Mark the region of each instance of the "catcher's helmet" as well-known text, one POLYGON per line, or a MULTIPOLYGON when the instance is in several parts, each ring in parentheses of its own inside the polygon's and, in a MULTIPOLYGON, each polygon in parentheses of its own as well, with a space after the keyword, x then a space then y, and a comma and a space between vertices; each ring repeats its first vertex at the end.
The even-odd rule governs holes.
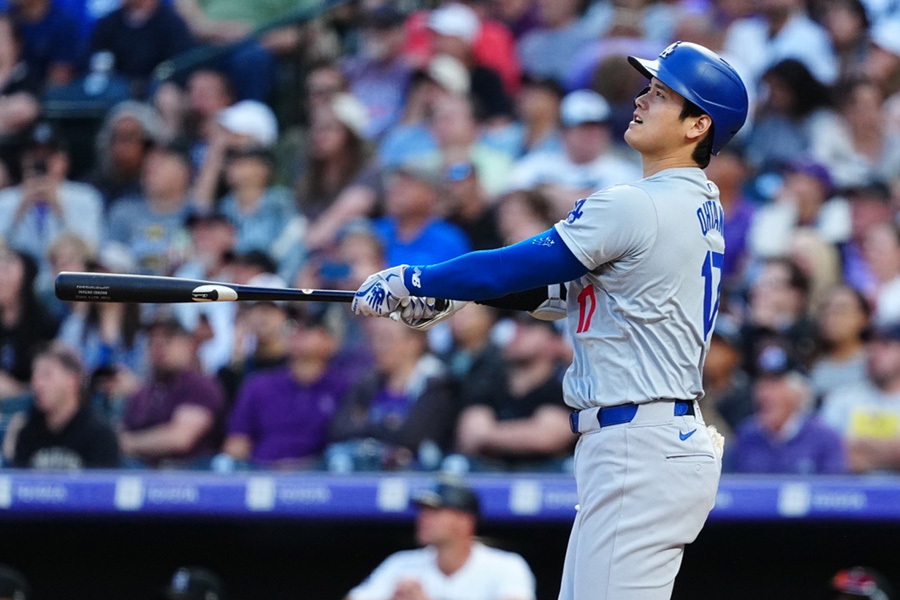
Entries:
POLYGON ((745 122, 748 111, 748 96, 744 84, 734 68, 714 52, 698 44, 678 41, 674 43, 661 52, 656 60, 641 59, 633 56, 628 57, 629 62, 648 79, 654 77, 696 105, 711 117, 714 125, 712 151, 715 155, 735 135, 745 122))

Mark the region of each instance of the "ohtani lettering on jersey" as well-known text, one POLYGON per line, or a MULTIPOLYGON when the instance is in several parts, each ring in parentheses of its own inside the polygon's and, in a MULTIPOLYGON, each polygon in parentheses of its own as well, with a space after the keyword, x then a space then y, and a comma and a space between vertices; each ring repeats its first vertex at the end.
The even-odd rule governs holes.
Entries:
POLYGON ((698 218, 703 235, 705 236, 711 231, 717 231, 724 236, 724 213, 721 205, 713 201, 707 201, 701 207, 697 209, 696 213, 698 218))

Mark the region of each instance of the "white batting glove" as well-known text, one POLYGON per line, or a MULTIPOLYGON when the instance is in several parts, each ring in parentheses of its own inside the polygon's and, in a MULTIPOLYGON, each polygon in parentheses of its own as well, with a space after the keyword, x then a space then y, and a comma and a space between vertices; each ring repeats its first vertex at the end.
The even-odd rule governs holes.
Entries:
POLYGON ((441 310, 436 310, 436 302, 434 298, 426 298, 413 296, 401 301, 401 308, 391 314, 391 318, 419 331, 427 331, 437 324, 449 318, 468 303, 466 301, 450 300, 441 301, 447 305, 441 310))
POLYGON ((376 273, 368 277, 357 291, 351 306, 352 311, 358 315, 387 317, 400 308, 400 302, 411 297, 403 281, 403 271, 407 265, 400 265, 376 273))

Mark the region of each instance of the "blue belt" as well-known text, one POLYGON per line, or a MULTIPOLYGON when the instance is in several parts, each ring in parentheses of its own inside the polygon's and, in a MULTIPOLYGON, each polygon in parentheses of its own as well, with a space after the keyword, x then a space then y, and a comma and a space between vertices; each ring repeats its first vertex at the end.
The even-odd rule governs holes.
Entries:
MULTIPOLYGON (((609 426, 627 423, 631 422, 635 417, 640 405, 632 403, 627 403, 614 406, 601 408, 597 413, 597 418, 601 428, 609 426)), ((675 400, 673 403, 674 416, 694 415, 694 401, 675 400)), ((570 414, 570 426, 574 434, 579 432, 579 415, 580 411, 575 411, 570 414)))

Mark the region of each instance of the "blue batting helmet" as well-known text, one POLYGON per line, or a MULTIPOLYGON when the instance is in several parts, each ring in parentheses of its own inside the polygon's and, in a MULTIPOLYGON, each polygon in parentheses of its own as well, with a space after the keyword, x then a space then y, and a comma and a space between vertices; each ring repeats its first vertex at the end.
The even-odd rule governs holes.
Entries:
POLYGON ((712 118, 714 126, 712 151, 715 155, 742 127, 747 117, 749 100, 745 86, 735 69, 714 52, 698 44, 678 41, 663 50, 657 60, 647 60, 628 55, 629 62, 648 79, 654 77, 696 105, 712 118))

